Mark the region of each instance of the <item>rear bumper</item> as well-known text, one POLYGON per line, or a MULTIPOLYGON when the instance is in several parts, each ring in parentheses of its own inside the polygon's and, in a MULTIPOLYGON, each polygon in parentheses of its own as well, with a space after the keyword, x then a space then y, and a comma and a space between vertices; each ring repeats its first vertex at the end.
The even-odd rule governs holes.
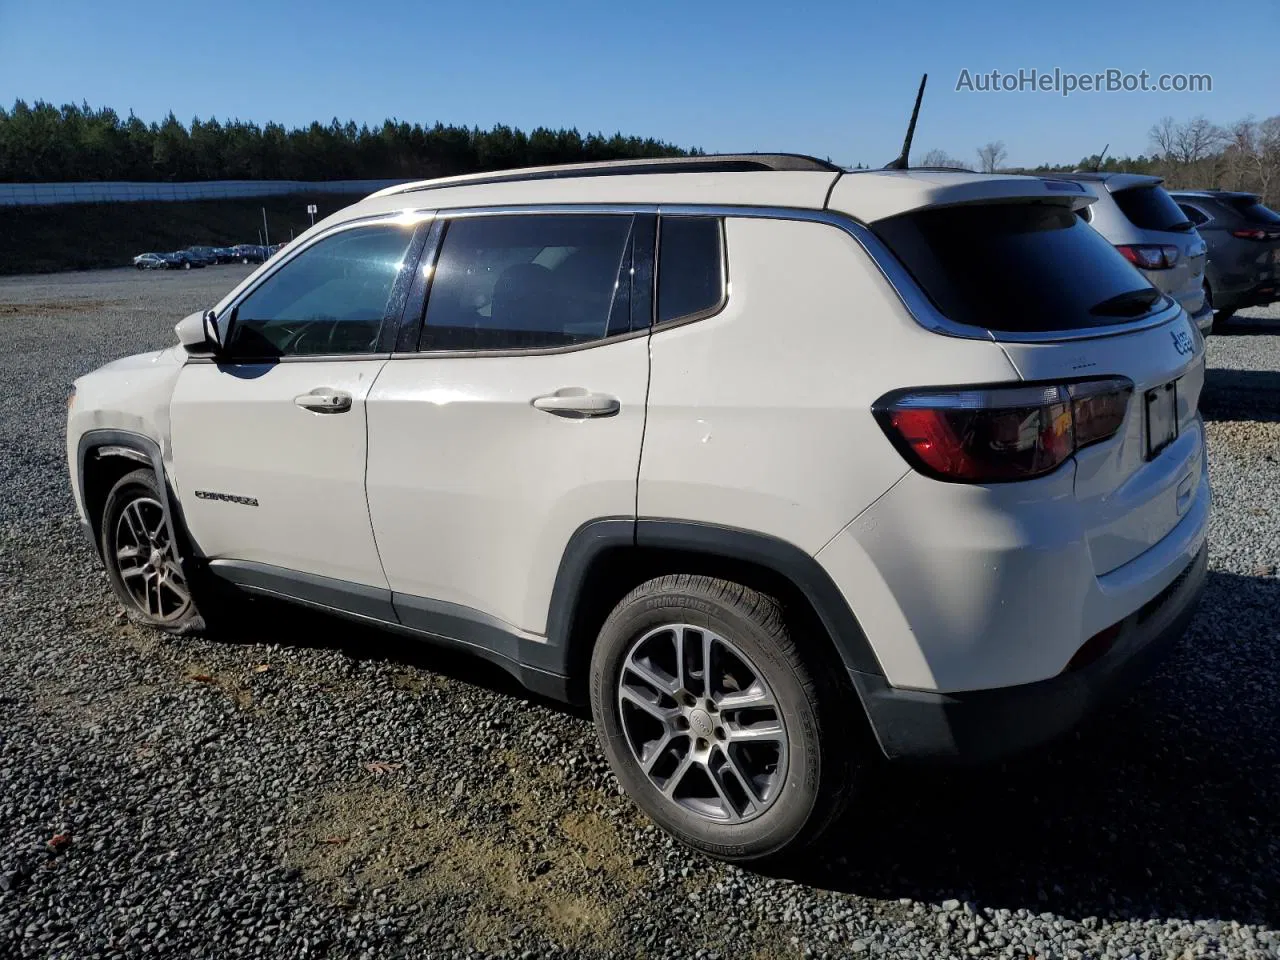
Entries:
POLYGON ((1127 617, 1112 647, 1094 663, 1037 682, 1002 688, 949 694, 893 688, 882 678, 855 672, 851 675, 863 701, 876 736, 886 756, 893 760, 953 763, 983 763, 1021 752, 1064 734, 1101 705, 1150 673, 1183 633, 1194 614, 1207 578, 1207 545, 1170 585, 1136 612, 1127 617))
POLYGON ((1203 335, 1207 335, 1211 332, 1213 324, 1213 307, 1208 303, 1204 303, 1198 312, 1190 315, 1190 319, 1195 323, 1203 335))

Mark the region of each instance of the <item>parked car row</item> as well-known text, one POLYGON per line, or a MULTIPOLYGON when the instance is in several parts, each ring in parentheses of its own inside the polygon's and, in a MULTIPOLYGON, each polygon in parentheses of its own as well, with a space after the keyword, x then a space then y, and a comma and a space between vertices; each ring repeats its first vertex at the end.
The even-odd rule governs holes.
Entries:
POLYGON ((1074 172, 1052 178, 1088 185, 1099 200, 1076 211, 1079 217, 1089 223, 1160 291, 1174 297, 1204 334, 1219 329, 1240 307, 1264 305, 1280 298, 1280 215, 1263 205, 1257 194, 1223 191, 1166 191, 1159 177, 1120 173, 1074 172))
POLYGON ((138 269, 190 269, 228 263, 260 264, 276 254, 285 244, 264 245, 256 244, 238 244, 230 247, 192 246, 182 250, 166 253, 147 252, 134 256, 132 263, 138 269))

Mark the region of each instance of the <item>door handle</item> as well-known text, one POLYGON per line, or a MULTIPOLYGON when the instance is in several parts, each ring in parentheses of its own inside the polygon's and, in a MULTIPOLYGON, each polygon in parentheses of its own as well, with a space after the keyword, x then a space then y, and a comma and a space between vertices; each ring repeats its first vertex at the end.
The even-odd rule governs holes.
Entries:
POLYGON ((320 413, 340 413, 348 411, 352 405, 352 396, 348 393, 325 387, 320 387, 295 397, 294 402, 297 406, 320 413))
POLYGON ((551 394, 534 398, 531 404, 536 408, 559 416, 578 417, 597 417, 615 415, 620 408, 619 400, 614 396, 576 388, 562 388, 551 394))

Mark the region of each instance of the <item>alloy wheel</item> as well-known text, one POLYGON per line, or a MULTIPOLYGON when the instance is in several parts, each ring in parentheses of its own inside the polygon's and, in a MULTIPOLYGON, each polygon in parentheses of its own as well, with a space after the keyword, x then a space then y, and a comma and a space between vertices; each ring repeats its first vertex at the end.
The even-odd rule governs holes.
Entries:
POLYGON ((177 559, 168 530, 162 505, 156 499, 144 495, 127 502, 117 519, 113 545, 116 567, 125 590, 139 610, 155 621, 164 622, 176 621, 186 613, 191 604, 190 590, 177 559))
POLYGON ((630 752, 649 781, 666 799, 708 821, 733 824, 749 821, 765 812, 777 799, 787 778, 788 738, 779 703, 764 676, 741 649, 719 633, 691 624, 670 624, 649 631, 632 644, 620 672, 617 695, 622 727, 630 752))

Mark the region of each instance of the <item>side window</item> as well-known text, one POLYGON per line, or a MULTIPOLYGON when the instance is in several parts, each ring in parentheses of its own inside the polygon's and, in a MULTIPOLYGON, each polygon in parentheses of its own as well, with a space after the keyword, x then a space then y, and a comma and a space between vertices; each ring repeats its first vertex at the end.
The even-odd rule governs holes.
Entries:
POLYGON ((460 217, 447 225, 429 292, 420 346, 420 350, 502 350, 558 347, 585 343, 631 330, 630 299, 633 219, 632 215, 527 215, 460 217))
POLYGON ((412 239, 414 227, 397 224, 379 224, 352 228, 337 233, 303 250, 239 303, 226 343, 232 357, 248 359, 371 353, 377 350, 378 338, 397 279, 405 266, 403 261, 412 239))
POLYGON ((1182 211, 1194 225, 1198 226, 1208 222, 1209 218, 1196 207, 1186 204, 1178 204, 1182 211))
POLYGON ((721 222, 719 218, 692 216, 663 216, 660 220, 658 246, 658 294, 657 319, 659 323, 705 314, 718 308, 723 298, 725 285, 721 222))

